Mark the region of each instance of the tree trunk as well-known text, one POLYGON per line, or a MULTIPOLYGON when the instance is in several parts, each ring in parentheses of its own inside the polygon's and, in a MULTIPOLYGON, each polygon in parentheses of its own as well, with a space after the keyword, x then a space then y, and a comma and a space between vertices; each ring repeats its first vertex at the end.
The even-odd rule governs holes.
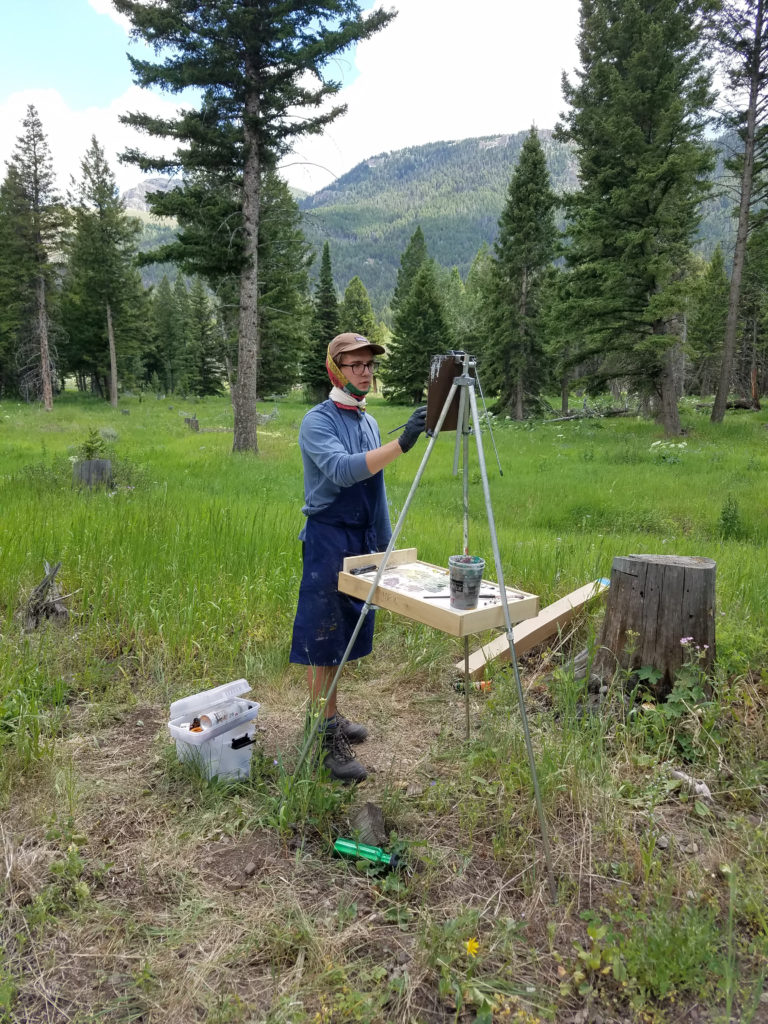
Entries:
POLYGON ((659 391, 660 403, 659 416, 667 436, 680 436, 682 432, 679 416, 677 397, 677 385, 675 371, 675 345, 670 345, 664 355, 664 365, 659 382, 659 391))
POLYGON ((521 422, 524 418, 523 389, 522 371, 518 372, 518 373, 515 385, 515 419, 521 422))
POLYGON ((715 659, 715 562, 709 558, 648 555, 631 555, 614 558, 605 617, 601 633, 599 649, 592 668, 593 674, 603 679, 611 679, 618 667, 630 674, 648 665, 662 674, 657 681, 648 685, 658 699, 667 696, 684 661, 693 654, 700 654, 700 666, 706 671, 715 659))
POLYGON ((37 278, 36 285, 36 297, 38 328, 40 348, 42 395, 45 411, 53 411, 53 400, 47 316, 46 305, 46 290, 44 277, 41 273, 37 278))
POLYGON ((742 277, 749 227, 749 221, 753 182, 757 109, 762 79, 760 54, 763 46, 762 32, 763 0, 758 0, 754 21, 754 37, 751 49, 751 70, 746 134, 741 182, 739 213, 730 284, 728 312, 719 381, 711 416, 711 422, 718 423, 723 421, 730 385, 730 378, 735 348, 742 277))
POLYGON ((568 415, 569 411, 569 395, 568 378, 564 375, 561 379, 561 415, 568 415))
POLYGON ((256 72, 252 65, 250 57, 246 56, 246 94, 244 124, 245 146, 246 152, 243 177, 243 223, 245 264, 240 280, 237 383, 232 392, 234 419, 233 451, 258 451, 256 409, 260 347, 258 315, 258 245, 260 210, 260 164, 256 123, 259 112, 259 97, 256 72))
POLYGON ((111 305, 107 301, 106 308, 107 327, 110 363, 110 379, 109 383, 110 397, 110 403, 113 408, 117 408, 118 404, 117 377, 116 355, 111 305))

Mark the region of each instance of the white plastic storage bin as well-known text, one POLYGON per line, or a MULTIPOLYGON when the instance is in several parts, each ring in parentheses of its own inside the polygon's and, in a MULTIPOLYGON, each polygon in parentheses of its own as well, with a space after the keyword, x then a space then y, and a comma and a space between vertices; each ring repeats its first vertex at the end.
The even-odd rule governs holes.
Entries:
POLYGON ((179 760, 193 762, 207 778, 232 779, 247 778, 250 774, 250 760, 256 732, 255 720, 258 715, 259 703, 245 699, 241 695, 251 689, 246 679, 239 679, 176 701, 171 706, 168 727, 171 736, 175 741, 179 760), (195 719, 206 720, 211 723, 199 731, 190 731, 195 719))

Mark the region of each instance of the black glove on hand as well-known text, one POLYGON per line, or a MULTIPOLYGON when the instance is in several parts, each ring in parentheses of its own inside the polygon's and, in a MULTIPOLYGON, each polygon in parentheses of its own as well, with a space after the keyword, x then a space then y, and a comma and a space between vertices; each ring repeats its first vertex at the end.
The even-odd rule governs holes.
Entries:
POLYGON ((422 406, 415 411, 410 417, 405 426, 403 432, 398 439, 398 443, 404 453, 411 449, 425 429, 427 408, 426 406, 422 406))

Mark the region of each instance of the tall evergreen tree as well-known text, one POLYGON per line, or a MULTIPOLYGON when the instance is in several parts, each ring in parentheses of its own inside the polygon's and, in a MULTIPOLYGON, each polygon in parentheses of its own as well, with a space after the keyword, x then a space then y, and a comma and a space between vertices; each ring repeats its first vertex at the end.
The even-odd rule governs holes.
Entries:
POLYGON ((735 104, 722 117, 722 126, 736 133, 742 147, 730 163, 731 170, 739 175, 740 195, 736 236, 731 274, 728 311, 717 390, 711 416, 712 422, 721 422, 724 416, 730 387, 738 324, 741 287, 752 211, 755 206, 762 207, 762 220, 768 189, 768 34, 768 2, 764 0, 740 0, 722 4, 719 14, 719 44, 724 56, 730 93, 735 104))
POLYGON ((681 298, 677 287, 697 224, 711 158, 703 137, 706 113, 712 102, 703 23, 715 6, 715 0, 582 0, 578 43, 581 66, 575 86, 564 78, 564 95, 571 108, 559 128, 560 137, 575 143, 581 188, 568 202, 571 278, 570 322, 578 347, 573 359, 598 358, 593 383, 627 375, 656 395, 660 417, 668 434, 680 434, 675 369, 679 347, 681 298))
POLYGON ((186 343, 185 336, 177 311, 174 293, 167 276, 163 275, 158 285, 153 291, 150 304, 150 317, 151 351, 147 353, 145 362, 147 378, 157 376, 157 386, 167 393, 174 393, 181 378, 186 376, 186 343))
POLYGON ((0 188, 0 397, 17 391, 17 368, 16 353, 22 326, 33 317, 36 269, 32 211, 22 184, 18 169, 10 165, 0 188))
POLYGON ((81 177, 72 196, 74 207, 74 228, 69 246, 69 262, 66 280, 64 310, 66 327, 69 334, 70 367, 78 371, 98 371, 108 366, 109 401, 116 408, 118 400, 117 352, 121 348, 121 357, 131 358, 130 333, 122 335, 120 322, 131 294, 132 270, 139 230, 138 221, 127 216, 115 179, 95 135, 81 163, 81 177))
POLYGON ((419 224, 411 237, 407 246, 401 256, 396 283, 391 304, 393 320, 401 307, 405 304, 416 276, 424 263, 430 259, 422 229, 419 224))
POLYGON ((375 344, 381 344, 380 338, 381 332, 375 316, 367 290, 359 277, 355 276, 349 283, 345 291, 339 310, 340 332, 354 331, 363 335, 375 344))
POLYGON ((34 340, 35 353, 28 372, 33 380, 29 380, 28 393, 34 393, 38 388, 47 412, 53 409, 52 361, 49 338, 49 289, 53 276, 52 256, 59 251, 64 218, 64 208, 55 187, 54 173, 50 150, 36 107, 29 105, 23 123, 23 134, 19 136, 9 164, 14 170, 28 207, 30 256, 34 267, 34 309, 29 325, 29 334, 34 340))
POLYGON ((526 404, 536 404, 542 386, 545 381, 543 332, 539 317, 537 294, 543 276, 552 263, 556 252, 557 232, 555 217, 556 198, 551 187, 544 154, 535 129, 531 129, 525 141, 508 189, 507 200, 499 222, 499 232, 494 248, 492 301, 489 313, 489 336, 485 350, 487 365, 487 386, 499 394, 501 407, 513 411, 516 419, 524 419, 526 404))
POLYGON ((221 362, 219 358, 220 345, 212 305, 201 278, 195 277, 188 295, 187 334, 187 379, 189 390, 193 395, 202 396, 220 394, 222 390, 221 379, 221 362))
POLYGON ((469 336, 471 328, 469 320, 469 308, 465 284, 462 280, 458 268, 454 266, 449 270, 438 276, 438 284, 440 288, 443 308, 449 332, 444 344, 444 350, 453 349, 467 350, 466 340, 469 336))
POLYGON ((722 356, 723 341, 728 310, 729 283, 721 246, 719 244, 703 270, 691 283, 691 305, 687 326, 687 346, 691 367, 691 389, 703 396, 711 393, 717 379, 722 356))
POLYGON ((462 348, 478 358, 478 374, 484 387, 486 362, 485 355, 488 338, 487 314, 491 305, 493 266, 493 257, 488 243, 483 243, 475 257, 468 273, 465 288, 466 320, 466 328, 460 342, 462 348))
POLYGON ((312 259, 312 253, 304 238, 298 206, 285 182, 273 172, 265 177, 262 195, 262 215, 259 234, 260 263, 259 282, 259 324, 261 343, 261 360, 259 372, 259 395, 284 394, 300 379, 302 356, 307 346, 311 328, 312 310, 309 294, 308 269, 312 259), (285 357, 291 348, 294 352, 289 360, 285 357))
POLYGON ((428 379, 432 355, 445 352, 448 329, 437 284, 434 266, 431 261, 426 261, 417 272, 405 301, 399 306, 394 323, 394 332, 387 355, 384 370, 384 395, 390 401, 419 403, 423 398, 428 379))
POLYGON ((340 332, 339 305, 333 277, 329 244, 326 240, 323 246, 318 280, 315 290, 313 304, 313 315, 310 333, 310 339, 303 359, 301 379, 311 401, 320 401, 329 391, 329 381, 325 366, 328 343, 340 332))
POLYGON ((189 293, 185 279, 182 275, 178 275, 173 286, 173 302, 176 322, 173 340, 175 355, 178 360, 176 376, 173 391, 185 395, 189 393, 192 370, 190 363, 190 353, 192 346, 190 339, 190 310, 189 293))
POLYGON ((201 169, 234 190, 242 218, 242 259, 240 269, 237 383, 233 391, 235 450, 257 450, 256 409, 260 347, 258 302, 259 288, 259 228, 263 176, 302 134, 318 133, 344 111, 340 106, 318 113, 319 104, 339 91, 341 84, 326 77, 329 62, 347 48, 379 31, 394 15, 381 9, 364 16, 356 0, 330 0, 308 4, 297 0, 208 0, 159 0, 151 5, 137 0, 113 0, 117 9, 131 19, 135 34, 159 50, 171 51, 163 63, 130 58, 136 81, 143 87, 158 85, 174 93, 191 86, 204 91, 200 107, 168 120, 137 113, 128 115, 127 122, 151 134, 175 138, 180 143, 173 158, 156 160, 132 150, 127 157, 145 169, 201 169))
POLYGON ((743 398, 749 400, 753 408, 760 409, 760 398, 768 389, 768 283, 768 223, 764 222, 754 225, 748 240, 740 298, 739 329, 736 348, 737 356, 734 367, 733 376, 736 389, 743 398))

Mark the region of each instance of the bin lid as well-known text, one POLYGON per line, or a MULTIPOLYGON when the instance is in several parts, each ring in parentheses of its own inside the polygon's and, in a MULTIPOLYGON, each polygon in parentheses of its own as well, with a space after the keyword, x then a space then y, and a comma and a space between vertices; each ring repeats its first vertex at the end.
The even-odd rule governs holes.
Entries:
POLYGON ((250 689, 250 684, 243 678, 224 684, 178 700, 172 703, 170 707, 170 719, 172 720, 182 717, 193 716, 195 711, 204 710, 215 704, 238 697, 250 689))

